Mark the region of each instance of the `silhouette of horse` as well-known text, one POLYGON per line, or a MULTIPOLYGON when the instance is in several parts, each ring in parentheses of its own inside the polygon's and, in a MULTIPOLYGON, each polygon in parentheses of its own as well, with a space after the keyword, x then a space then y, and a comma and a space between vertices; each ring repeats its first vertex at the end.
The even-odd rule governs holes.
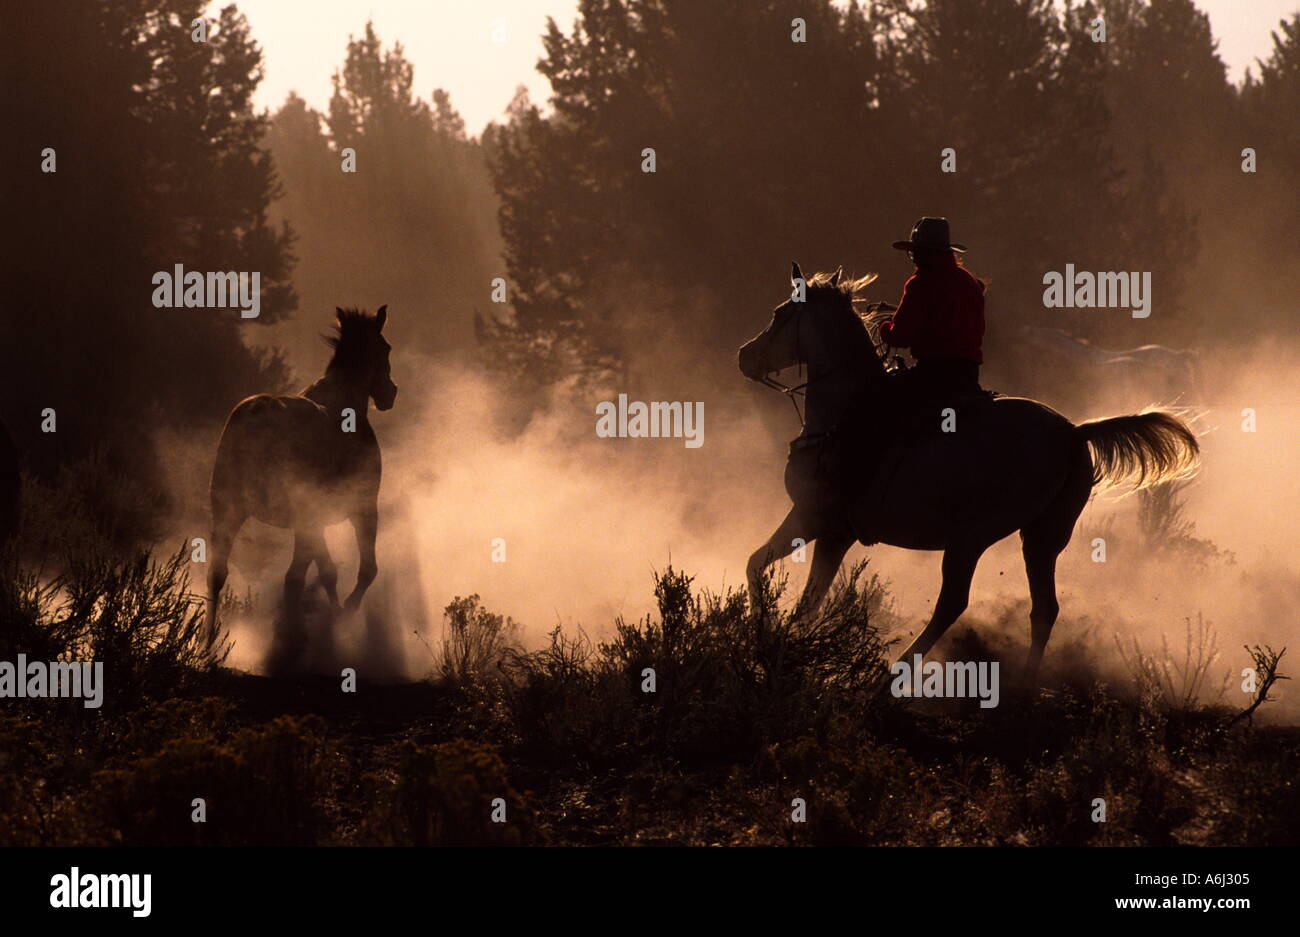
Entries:
POLYGON ((217 611, 234 539, 248 517, 295 532, 293 557, 285 578, 285 615, 291 622, 298 613, 307 570, 313 562, 332 606, 338 609, 337 570, 324 539, 324 527, 348 519, 354 528, 360 559, 356 586, 345 602, 348 610, 356 609, 377 573, 375 550, 378 525, 377 503, 381 477, 381 451, 366 415, 370 398, 379 410, 391 409, 398 389, 390 378, 389 344, 381 335, 387 316, 385 305, 373 316, 354 309, 337 309, 336 334, 325 340, 335 350, 323 377, 296 396, 259 394, 245 399, 232 409, 219 443, 211 483, 213 528, 206 631, 210 645, 217 637, 217 611))
POLYGON ((1185 403, 1199 403, 1203 396, 1199 355, 1194 351, 1175 349, 1160 345, 1150 344, 1126 350, 1114 351, 1097 347, 1058 328, 1025 326, 1020 330, 1025 343, 1047 361, 1054 374, 1073 382, 1081 382, 1092 388, 1112 388, 1131 398, 1172 400, 1178 398, 1185 403))
MULTIPOLYGON (((794 506, 765 544, 753 553, 746 568, 752 596, 758 592, 762 570, 793 551, 795 538, 817 545, 799 608, 809 612, 819 605, 850 546, 857 540, 868 545, 879 542, 912 550, 943 550, 941 590, 929 622, 903 654, 904 661, 928 652, 967 607, 971 581, 979 558, 995 542, 1020 530, 1031 599, 1031 643, 1025 670, 1026 682, 1035 687, 1044 650, 1059 611, 1055 585, 1055 565, 1095 485, 1135 479, 1140 488, 1192 474, 1198 461, 1198 442, 1185 424, 1166 412, 1147 412, 1087 422, 1076 426, 1049 407, 1027 398, 1006 397, 934 405, 933 433, 880 444, 885 452, 875 460, 850 456, 846 471, 814 477, 816 461, 795 456, 837 444, 850 453, 869 445, 880 407, 894 404, 893 387, 864 321, 852 308, 854 293, 873 278, 841 282, 840 271, 808 279, 804 301, 788 300, 776 308, 769 326, 739 350, 739 368, 745 376, 768 384, 770 374, 801 363, 809 368, 803 431, 793 444, 785 479, 794 506), (952 405, 957 411, 956 432, 939 432, 942 408, 952 405), (808 497, 820 484, 828 499, 808 497)), ((803 280, 796 263, 793 278, 803 280)))

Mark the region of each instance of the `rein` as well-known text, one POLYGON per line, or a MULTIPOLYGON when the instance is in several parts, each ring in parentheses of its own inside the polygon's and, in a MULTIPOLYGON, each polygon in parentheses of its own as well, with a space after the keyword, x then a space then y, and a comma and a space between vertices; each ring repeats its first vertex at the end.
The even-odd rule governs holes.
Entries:
POLYGON ((765 376, 757 382, 785 394, 791 402, 801 425, 804 423, 803 414, 800 410, 796 397, 802 396, 806 398, 806 389, 817 377, 794 386, 788 386, 769 376, 765 376))
MULTIPOLYGON (((794 408, 801 427, 805 424, 803 413, 800 409, 796 397, 801 396, 806 399, 808 386, 832 372, 828 371, 820 375, 810 376, 808 380, 794 386, 788 386, 772 377, 770 373, 759 379, 759 383, 785 394, 794 408)), ((795 317, 794 325, 795 329, 795 356, 798 361, 801 377, 805 366, 801 352, 801 345, 800 341, 802 318, 804 309, 801 305, 795 317)))
MULTIPOLYGON (((801 426, 805 423, 803 414, 796 398, 800 396, 806 399, 808 386, 834 373, 835 368, 831 368, 797 385, 789 386, 773 378, 770 373, 756 380, 760 384, 783 393, 791 402, 801 426)), ((805 365, 800 352, 801 319, 804 311, 801 306, 795 320, 795 332, 796 358, 798 359, 801 377, 805 365)), ((882 310, 893 311, 898 307, 886 302, 876 302, 868 305, 868 309, 874 312, 882 310)))

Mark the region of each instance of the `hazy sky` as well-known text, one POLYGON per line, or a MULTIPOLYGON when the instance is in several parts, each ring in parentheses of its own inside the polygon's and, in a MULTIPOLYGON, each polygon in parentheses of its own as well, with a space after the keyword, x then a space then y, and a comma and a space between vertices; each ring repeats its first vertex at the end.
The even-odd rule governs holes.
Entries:
MULTIPOLYGON (((377 33, 386 47, 399 40, 414 68, 415 88, 427 100, 435 87, 446 87, 472 134, 500 115, 520 83, 527 86, 535 102, 544 104, 550 90, 534 67, 542 52, 540 36, 549 15, 567 32, 576 16, 577 0, 234 0, 247 17, 264 53, 265 77, 257 96, 258 106, 277 108, 290 90, 295 90, 315 108, 325 110, 331 91, 330 77, 343 61, 348 36, 362 33, 367 19, 373 19, 377 33), (494 40, 493 29, 498 20, 504 27, 504 40, 494 40)), ((1209 14, 1219 50, 1233 80, 1241 80, 1247 67, 1268 54, 1277 21, 1300 8, 1300 0, 1198 0, 1198 5, 1209 14)), ((214 0, 208 11, 214 13, 229 0, 214 0)))

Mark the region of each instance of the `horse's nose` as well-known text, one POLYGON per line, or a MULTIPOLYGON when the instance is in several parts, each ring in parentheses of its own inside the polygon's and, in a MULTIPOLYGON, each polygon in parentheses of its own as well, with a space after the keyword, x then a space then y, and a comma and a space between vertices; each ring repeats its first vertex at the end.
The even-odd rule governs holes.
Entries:
POLYGON ((756 379, 761 376, 762 370, 756 361, 756 356, 751 343, 743 346, 739 349, 738 356, 738 365, 741 372, 747 377, 751 379, 756 379))

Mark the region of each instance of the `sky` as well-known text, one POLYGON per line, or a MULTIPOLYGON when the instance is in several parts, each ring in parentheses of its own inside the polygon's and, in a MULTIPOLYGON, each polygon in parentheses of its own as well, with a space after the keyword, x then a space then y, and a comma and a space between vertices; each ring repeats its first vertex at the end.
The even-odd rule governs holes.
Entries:
MULTIPOLYGON (((576 16, 577 0, 237 0, 264 52, 265 77, 256 97, 258 107, 277 108, 292 89, 318 110, 325 110, 332 90, 330 78, 344 59, 348 36, 362 34, 369 18, 385 48, 400 40, 413 67, 418 96, 428 100, 434 88, 446 88, 472 135, 500 116, 519 85, 526 85, 533 100, 542 105, 550 94, 547 82, 534 68, 542 53, 541 37, 548 15, 568 33, 576 16)), ((1198 0, 1199 7, 1207 12, 1231 79, 1239 81, 1258 58, 1266 57, 1272 45, 1270 35, 1281 19, 1300 9, 1300 0, 1198 0)), ((213 0, 208 13, 213 14, 229 0, 213 0)))

